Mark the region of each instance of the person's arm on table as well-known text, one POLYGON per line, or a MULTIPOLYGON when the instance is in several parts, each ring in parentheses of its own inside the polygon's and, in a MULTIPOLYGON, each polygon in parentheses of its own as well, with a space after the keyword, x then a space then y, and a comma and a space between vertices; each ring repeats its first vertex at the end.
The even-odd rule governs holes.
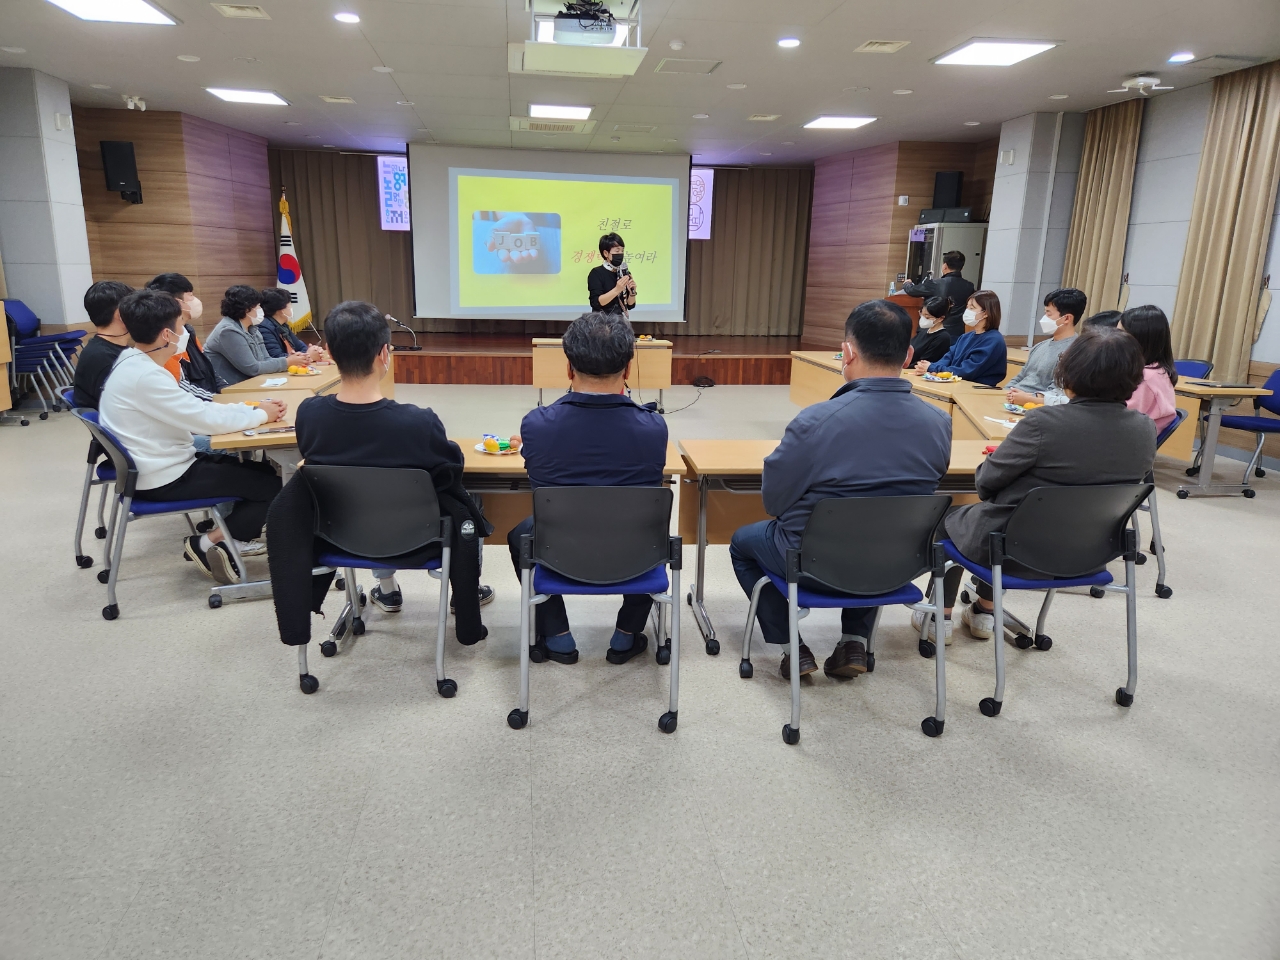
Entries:
MULTIPOLYGON (((967 379, 987 365, 997 353, 1003 350, 1003 341, 998 334, 994 336, 978 336, 964 356, 946 368, 958 377, 967 379)), ((937 365, 929 369, 935 369, 937 365)))
POLYGON ((154 404, 153 414, 196 435, 213 435, 247 429, 280 419, 287 409, 287 405, 278 400, 263 400, 257 409, 242 403, 224 404, 204 401, 182 389, 163 368, 157 367, 154 372, 149 371, 146 380, 148 395, 145 399, 148 405, 154 404))
POLYGON ((1034 411, 1022 420, 983 462, 979 465, 975 474, 975 484, 978 495, 984 501, 990 500, 1032 468, 1037 461, 1042 435, 1034 411))

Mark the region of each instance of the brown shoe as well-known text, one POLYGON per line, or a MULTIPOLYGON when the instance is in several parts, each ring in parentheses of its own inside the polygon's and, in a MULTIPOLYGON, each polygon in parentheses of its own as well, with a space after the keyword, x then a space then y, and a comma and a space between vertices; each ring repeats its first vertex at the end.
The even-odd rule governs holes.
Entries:
MULTIPOLYGON (((804 676, 816 672, 817 668, 816 658, 807 646, 802 641, 799 645, 799 675, 804 676)), ((790 654, 786 653, 781 660, 780 673, 784 680, 790 681, 790 654)))
POLYGON ((864 641, 860 639, 841 640, 836 646, 832 654, 824 663, 824 673, 829 677, 839 679, 851 679, 867 671, 866 646, 864 641))

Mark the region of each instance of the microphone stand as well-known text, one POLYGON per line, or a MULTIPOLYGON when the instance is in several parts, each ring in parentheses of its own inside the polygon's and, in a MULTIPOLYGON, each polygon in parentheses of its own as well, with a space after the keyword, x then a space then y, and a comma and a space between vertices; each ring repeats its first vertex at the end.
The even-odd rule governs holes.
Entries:
POLYGON ((406 324, 389 314, 385 314, 385 318, 410 333, 413 340, 413 346, 401 347, 395 349, 407 351, 420 351, 422 348, 418 345, 416 337, 416 332, 406 324))

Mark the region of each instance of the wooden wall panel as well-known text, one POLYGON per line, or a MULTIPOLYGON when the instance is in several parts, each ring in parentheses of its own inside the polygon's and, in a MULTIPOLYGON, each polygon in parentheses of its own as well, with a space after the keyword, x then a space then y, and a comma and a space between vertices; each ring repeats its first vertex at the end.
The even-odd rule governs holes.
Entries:
POLYGON ((236 132, 227 127, 187 115, 182 115, 183 125, 183 138, 187 173, 227 180, 233 180, 229 135, 236 132))

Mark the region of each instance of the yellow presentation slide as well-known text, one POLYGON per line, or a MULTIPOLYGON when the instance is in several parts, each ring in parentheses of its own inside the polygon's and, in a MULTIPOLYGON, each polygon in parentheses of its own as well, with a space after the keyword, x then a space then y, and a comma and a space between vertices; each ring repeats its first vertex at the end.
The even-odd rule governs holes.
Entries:
POLYGON ((601 235, 614 231, 623 237, 627 264, 635 279, 640 301, 647 305, 672 305, 676 222, 673 216, 679 182, 673 179, 612 177, 607 178, 576 174, 532 173, 450 168, 455 267, 453 301, 456 308, 532 308, 587 309, 587 273, 601 262, 598 246, 601 235))

